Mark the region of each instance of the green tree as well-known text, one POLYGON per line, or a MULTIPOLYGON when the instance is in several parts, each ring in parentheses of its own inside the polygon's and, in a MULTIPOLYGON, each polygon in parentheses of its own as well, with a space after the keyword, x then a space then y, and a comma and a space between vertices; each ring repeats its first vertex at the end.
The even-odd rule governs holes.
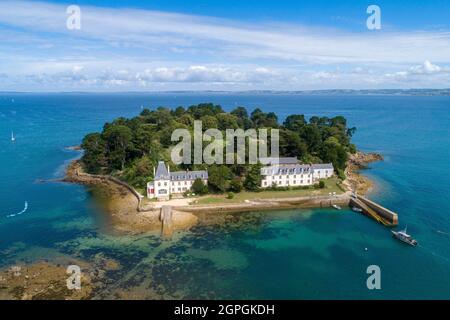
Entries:
POLYGON ((185 108, 181 106, 178 107, 172 112, 173 116, 178 117, 179 117, 183 116, 186 112, 185 108))
POLYGON ((178 122, 187 126, 192 127, 193 127, 194 123, 194 119, 191 115, 187 114, 183 114, 183 115, 178 118, 177 117, 177 122, 178 122))
POLYGON ((221 165, 217 166, 213 166, 209 168, 208 173, 209 178, 208 179, 208 183, 212 188, 215 191, 224 193, 229 187, 230 179, 232 178, 232 174, 230 169, 226 166, 224 165, 221 165))
POLYGON ((320 158, 325 162, 331 162, 336 169, 345 169, 346 163, 348 159, 348 155, 347 152, 343 146, 337 143, 332 139, 327 140, 323 145, 320 152, 320 158))
POLYGON ((213 116, 219 113, 220 113, 224 112, 221 106, 219 105, 215 105, 211 103, 202 103, 204 104, 193 105, 188 108, 188 112, 193 115, 195 119, 199 119, 204 116, 206 115, 213 116))
POLYGON ((254 165, 250 165, 246 175, 245 177, 244 184, 245 189, 249 190, 250 191, 257 191, 260 189, 262 177, 261 176, 261 164, 259 163, 254 165))
POLYGON ((322 139, 320 130, 319 130, 318 126, 314 125, 310 125, 306 126, 302 129, 300 134, 301 138, 305 141, 308 147, 308 152, 313 153, 318 152, 322 143, 322 139))
POLYGON ((152 180, 153 176, 153 170, 154 164, 149 157, 145 156, 144 157, 135 159, 131 164, 127 165, 123 173, 122 177, 130 184, 136 187, 141 188, 145 188, 148 181, 152 180))
POLYGON ((123 125, 119 125, 115 126, 111 126, 106 129, 104 133, 104 138, 106 142, 106 146, 107 154, 109 161, 110 169, 118 169, 123 170, 127 159, 127 151, 132 145, 132 134, 131 129, 123 125))
POLYGON ((261 109, 257 108, 251 114, 251 119, 256 127, 266 127, 277 128, 278 126, 278 120, 277 116, 274 112, 264 113, 261 109))
POLYGON ((231 180, 229 189, 234 192, 237 193, 241 192, 243 188, 243 183, 240 177, 235 177, 231 180))
POLYGON ((278 126, 278 118, 276 114, 277 113, 272 112, 268 112, 266 116, 266 120, 264 126, 273 128, 277 128, 278 126))
POLYGON ((151 148, 155 145, 156 135, 156 130, 157 130, 155 126, 150 124, 141 124, 136 131, 134 142, 134 146, 136 150, 140 156, 149 155, 154 148, 151 148))
POLYGON ((251 119, 255 127, 259 127, 264 126, 266 118, 266 115, 261 109, 257 108, 251 113, 251 119))
POLYGON ((221 130, 232 129, 237 129, 238 127, 238 118, 235 116, 231 114, 227 113, 221 113, 216 115, 217 120, 218 124, 218 128, 221 130))
POLYGON ((247 110, 243 107, 240 106, 231 111, 230 113, 238 118, 243 119, 248 118, 248 114, 247 110))
POLYGON ((202 195, 208 193, 208 188, 200 178, 197 178, 192 185, 191 189, 192 191, 193 192, 199 195, 202 195))
POLYGON ((302 158, 307 152, 307 147, 298 134, 290 130, 282 129, 280 131, 280 138, 279 142, 280 154, 284 156, 295 157, 302 158))
POLYGON ((319 187, 320 189, 324 189, 325 187, 325 181, 321 180, 319 182, 319 187))
POLYGON ((82 142, 81 147, 84 151, 82 161, 84 165, 87 172, 95 174, 101 172, 102 168, 108 165, 106 154, 106 149, 105 142, 102 137, 100 133, 92 133, 85 136, 82 142))
POLYGON ((218 121, 216 117, 209 115, 204 115, 206 116, 202 116, 200 119, 202 122, 202 130, 205 131, 209 129, 217 129, 218 127, 218 121))
POLYGON ((301 129, 307 124, 305 119, 304 115, 289 115, 285 120, 283 124, 286 128, 292 131, 296 132, 300 132, 301 129))

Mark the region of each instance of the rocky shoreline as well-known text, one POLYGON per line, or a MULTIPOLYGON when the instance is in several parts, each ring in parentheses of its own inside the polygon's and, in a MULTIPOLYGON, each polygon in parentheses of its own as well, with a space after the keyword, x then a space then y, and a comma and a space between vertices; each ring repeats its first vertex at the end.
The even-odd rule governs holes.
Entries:
POLYGON ((371 191, 372 191, 375 185, 374 182, 367 177, 361 174, 361 170, 367 169, 370 163, 384 160, 383 156, 378 153, 366 153, 358 151, 357 153, 350 155, 345 172, 346 178, 343 182, 343 184, 348 191, 355 191, 359 194, 363 195, 367 195, 371 191))
MULTIPOLYGON (((136 234, 147 232, 160 232, 163 224, 160 220, 160 208, 150 204, 146 208, 142 208, 139 195, 130 191, 130 187, 126 188, 124 183, 118 183, 117 179, 110 180, 102 176, 92 175, 84 173, 80 160, 75 160, 68 167, 64 181, 97 187, 103 195, 105 211, 110 214, 112 223, 115 230, 136 234)), ((276 199, 268 199, 236 204, 173 206, 173 230, 187 230, 198 223, 200 213, 208 212, 213 213, 241 212, 260 210, 271 210, 293 208, 306 208, 323 207, 325 202, 335 201, 339 204, 345 204, 345 199, 313 196, 309 197, 276 199)), ((370 153, 358 152, 350 156, 345 173, 347 178, 341 184, 348 193, 355 191, 364 196, 373 189, 374 183, 368 178, 360 174, 360 171, 366 169, 369 163, 384 160, 379 153, 370 153)))
POLYGON ((28 264, 18 264, 5 269, 0 270, 0 300, 86 300, 95 298, 95 294, 102 289, 106 285, 105 278, 107 272, 113 271, 121 269, 120 264, 114 260, 106 258, 100 253, 95 256, 92 262, 76 259, 59 258, 52 262, 43 260, 28 264), (67 269, 70 265, 79 267, 81 272, 80 277, 80 288, 68 287, 68 280, 71 276, 67 269))
MULTIPOLYGON (((148 232, 161 232, 162 228, 162 223, 160 219, 160 209, 151 207, 140 209, 139 197, 123 184, 119 184, 115 179, 108 179, 104 176, 91 175, 84 172, 79 161, 75 160, 67 167, 66 176, 63 181, 71 183, 81 184, 96 188, 97 196, 102 198, 101 204, 104 210, 109 214, 112 226, 115 231, 131 234, 138 234, 148 232)), ((176 212, 173 217, 172 226, 174 231, 188 229, 197 223, 197 217, 191 213, 185 212, 176 212)))

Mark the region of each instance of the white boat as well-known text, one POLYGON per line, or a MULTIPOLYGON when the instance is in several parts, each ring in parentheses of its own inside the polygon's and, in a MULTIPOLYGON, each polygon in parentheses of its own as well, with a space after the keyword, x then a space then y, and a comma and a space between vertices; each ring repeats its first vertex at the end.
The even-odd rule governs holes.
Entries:
POLYGON ((14 142, 15 142, 16 139, 13 132, 11 132, 11 141, 14 142))
POLYGON ((335 204, 331 206, 333 207, 333 208, 337 210, 341 210, 341 207, 335 204))
POLYGON ((361 213, 364 211, 360 208, 356 207, 352 207, 352 210, 355 212, 361 213))
POLYGON ((391 231, 394 237, 395 238, 399 240, 412 246, 417 246, 418 242, 414 239, 408 234, 407 233, 407 228, 404 229, 404 230, 396 232, 397 231, 391 231))

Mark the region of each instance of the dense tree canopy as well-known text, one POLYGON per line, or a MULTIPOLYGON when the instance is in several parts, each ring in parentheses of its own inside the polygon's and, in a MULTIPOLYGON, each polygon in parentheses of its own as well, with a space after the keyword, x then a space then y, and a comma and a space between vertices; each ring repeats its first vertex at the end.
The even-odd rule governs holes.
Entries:
MULTIPOLYGON (((250 190, 258 189, 260 180, 259 165, 238 164, 230 165, 212 165, 212 166, 188 164, 177 166, 170 162, 170 149, 179 142, 171 140, 172 132, 178 128, 185 128, 192 132, 195 120, 202 120, 203 131, 214 127, 225 133, 225 129, 274 128, 280 129, 280 155, 296 157, 303 162, 332 162, 338 172, 344 170, 349 152, 355 152, 356 148, 350 141, 356 129, 347 127, 346 119, 340 115, 332 118, 314 116, 307 120, 303 114, 289 115, 280 125, 277 115, 272 112, 267 113, 258 108, 249 113, 244 107, 238 107, 230 112, 225 112, 221 106, 208 103, 204 103, 186 108, 180 106, 174 109, 159 107, 153 110, 145 109, 136 117, 130 119, 120 118, 105 124, 102 133, 92 133, 85 136, 82 143, 84 151, 82 161, 87 171, 93 173, 111 174, 127 181, 136 187, 143 188, 153 175, 153 168, 160 159, 169 163, 172 169, 188 170, 209 169, 209 187, 211 191, 218 192, 232 191, 239 192, 243 187, 250 190)), ((197 183, 197 188, 202 187, 197 183)))

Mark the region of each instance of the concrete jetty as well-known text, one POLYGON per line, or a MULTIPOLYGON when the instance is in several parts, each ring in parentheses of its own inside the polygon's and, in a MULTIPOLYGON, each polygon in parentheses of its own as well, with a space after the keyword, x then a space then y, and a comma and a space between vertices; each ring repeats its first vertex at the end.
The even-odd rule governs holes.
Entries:
POLYGON ((350 199, 350 204, 354 207, 360 208, 364 214, 374 219, 380 223, 386 226, 392 227, 398 225, 398 214, 378 204, 371 200, 370 200, 363 196, 353 194, 350 199))
POLYGON ((172 236, 173 232, 172 211, 172 206, 166 205, 165 205, 161 207, 160 214, 160 219, 162 223, 161 236, 164 238, 168 238, 172 236))

